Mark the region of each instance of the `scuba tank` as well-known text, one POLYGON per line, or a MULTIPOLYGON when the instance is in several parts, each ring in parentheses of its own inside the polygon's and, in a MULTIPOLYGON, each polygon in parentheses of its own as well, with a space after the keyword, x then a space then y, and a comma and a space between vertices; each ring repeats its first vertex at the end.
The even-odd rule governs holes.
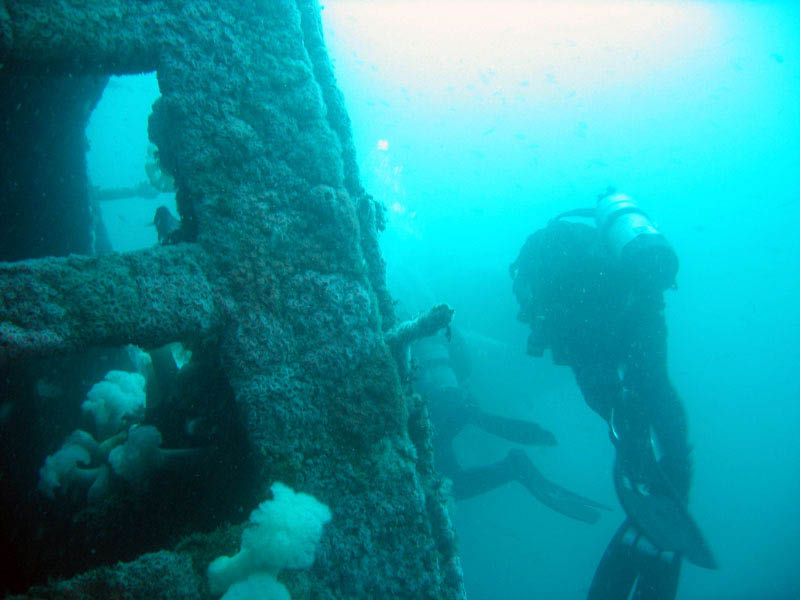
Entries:
POLYGON ((675 279, 678 269, 678 258, 668 241, 658 230, 649 217, 630 196, 610 190, 598 197, 596 208, 580 208, 567 211, 556 216, 554 220, 572 217, 593 218, 603 241, 616 260, 622 273, 646 289, 663 291, 675 285, 675 279))
POLYGON ((620 193, 609 193, 598 198, 598 202, 594 214, 597 227, 605 243, 618 261, 623 273, 643 286, 654 290, 663 291, 675 285, 675 279, 678 269, 678 258, 668 241, 658 230, 645 212, 627 195, 620 193))
POLYGON ((660 293, 673 286, 678 269, 678 258, 670 244, 647 215, 631 197, 610 189, 598 197, 596 206, 572 209, 556 215, 546 227, 529 236, 514 263, 510 265, 509 271, 514 283, 514 292, 520 304, 519 320, 529 324, 531 331, 528 338, 527 354, 540 357, 548 346, 552 348, 555 364, 562 364, 566 358, 553 348, 549 323, 550 313, 543 304, 553 301, 541 288, 552 287, 558 279, 551 274, 546 274, 539 265, 547 264, 555 257, 563 269, 581 259, 580 253, 570 256, 570 248, 592 245, 583 254, 585 259, 592 259, 589 255, 604 254, 595 258, 602 261, 615 276, 614 283, 623 283, 621 290, 635 290, 648 296, 652 293, 660 293), (562 236, 553 226, 560 220, 573 218, 590 219, 596 223, 598 243, 605 252, 597 253, 591 241, 575 238, 579 234, 583 238, 582 229, 573 229, 571 234, 562 236), (563 239, 566 246, 562 246, 558 240, 563 239))

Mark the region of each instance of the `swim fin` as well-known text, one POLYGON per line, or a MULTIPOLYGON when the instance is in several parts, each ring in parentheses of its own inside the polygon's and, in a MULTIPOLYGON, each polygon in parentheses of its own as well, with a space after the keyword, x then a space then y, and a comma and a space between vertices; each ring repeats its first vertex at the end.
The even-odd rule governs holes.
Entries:
POLYGON ((642 539, 640 535, 627 519, 617 531, 606 549, 593 577, 588 595, 588 600, 674 600, 677 594, 681 565, 681 558, 679 554, 661 555, 652 552, 653 546, 642 539))
POLYGON ((543 504, 553 510, 571 518, 588 523, 593 524, 599 520, 601 514, 598 509, 611 510, 609 507, 573 492, 547 479, 536 467, 527 455, 521 449, 513 449, 507 455, 506 462, 514 465, 515 479, 520 483, 536 498, 543 504))
POLYGON ((633 525, 651 542, 661 551, 671 551, 679 554, 698 566, 710 569, 716 569, 717 565, 708 544, 695 521, 689 513, 685 503, 680 500, 677 493, 670 493, 671 485, 655 459, 648 460, 647 481, 632 475, 626 470, 626 462, 623 452, 619 446, 614 467, 614 483, 619 500, 633 525))
POLYGON ((534 422, 497 415, 476 410, 472 418, 472 424, 489 433, 518 444, 544 446, 553 446, 557 444, 554 434, 534 422))

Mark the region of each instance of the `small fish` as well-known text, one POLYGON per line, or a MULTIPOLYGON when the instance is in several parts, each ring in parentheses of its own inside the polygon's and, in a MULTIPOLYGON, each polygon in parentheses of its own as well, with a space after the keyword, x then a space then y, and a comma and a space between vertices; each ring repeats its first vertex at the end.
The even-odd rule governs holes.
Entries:
POLYGON ((172 215, 167 207, 162 205, 157 208, 152 224, 156 227, 159 243, 163 245, 179 242, 180 221, 172 215))

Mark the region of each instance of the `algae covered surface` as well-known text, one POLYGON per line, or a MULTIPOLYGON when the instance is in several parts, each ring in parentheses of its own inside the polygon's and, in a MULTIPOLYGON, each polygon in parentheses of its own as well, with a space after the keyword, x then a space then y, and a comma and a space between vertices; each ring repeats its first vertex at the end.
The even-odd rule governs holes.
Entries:
POLYGON ((0 357, 8 415, 3 456, 25 455, 16 465, 4 460, 4 545, 16 577, 4 583, 6 593, 99 567, 72 582, 30 592, 40 596, 206 597, 205 567, 224 550, 225 527, 237 527, 277 480, 323 501, 332 512, 311 568, 282 575, 294 597, 462 597, 463 588, 450 525, 424 438, 409 432, 410 410, 383 334, 395 323, 377 244, 381 210, 360 186, 347 116, 328 61, 316 2, 67 2, 54 5, 11 1, 0 11, 3 87, 17 95, 2 104, 7 124, 24 143, 2 150, 14 185, 6 184, 3 207, 26 201, 37 184, 56 200, 65 180, 79 182, 72 203, 25 204, 27 215, 9 211, 2 228, 17 235, 0 265, 0 357), (179 230, 168 244, 126 253, 96 251, 82 130, 108 76, 155 71, 160 92, 149 118, 149 138, 156 147, 159 167, 174 180, 179 230), (161 470, 145 480, 123 481, 120 458, 137 437, 98 439, 87 459, 72 443, 61 457, 78 456, 59 481, 65 493, 49 500, 36 493, 37 465, 56 452, 71 430, 86 427, 79 405, 107 368, 142 369, 121 346, 129 344, 148 350, 147 411, 138 426, 156 426, 163 439, 162 447, 149 450, 161 470), (76 132, 56 148, 44 117, 71 108, 57 126, 76 132), (180 369, 172 356, 155 351, 176 341, 190 351, 192 359, 180 369), (93 469, 110 473, 109 485, 97 474, 88 497, 75 486, 93 469), (64 243, 38 251, 28 240, 63 235, 64 243), (180 448, 188 462, 168 471, 180 448))

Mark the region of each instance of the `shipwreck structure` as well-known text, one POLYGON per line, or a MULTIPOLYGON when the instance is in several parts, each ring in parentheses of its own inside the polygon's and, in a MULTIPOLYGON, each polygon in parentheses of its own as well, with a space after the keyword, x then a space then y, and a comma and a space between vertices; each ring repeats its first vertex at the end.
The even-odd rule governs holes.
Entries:
POLYGON ((429 426, 423 409, 404 395, 387 336, 396 324, 377 242, 382 212, 360 185, 348 119, 325 48, 316 0, 66 0, 59 2, 0 0, 0 73, 3 144, 0 155, 0 366, 5 413, 2 419, 4 564, 18 576, 2 593, 24 584, 42 584, 52 574, 73 578, 30 593, 32 597, 210 598, 204 572, 212 558, 235 549, 242 523, 273 482, 279 480, 324 502, 332 511, 311 570, 282 573, 281 578, 295 598, 462 598, 463 586, 449 518, 432 461, 429 426), (50 371, 68 370, 71 358, 88 350, 133 344, 151 350, 173 341, 182 341, 205 363, 175 397, 189 389, 229 442, 225 456, 209 455, 207 469, 185 485, 118 495, 76 517, 59 519, 36 495, 36 469, 58 443, 59 416, 77 407, 31 399, 31 366, 46 360, 50 371), (110 74, 156 72, 162 95, 154 105, 148 128, 163 169, 175 179, 182 242, 125 254, 92 255, 92 220, 85 166, 85 124, 110 74))

